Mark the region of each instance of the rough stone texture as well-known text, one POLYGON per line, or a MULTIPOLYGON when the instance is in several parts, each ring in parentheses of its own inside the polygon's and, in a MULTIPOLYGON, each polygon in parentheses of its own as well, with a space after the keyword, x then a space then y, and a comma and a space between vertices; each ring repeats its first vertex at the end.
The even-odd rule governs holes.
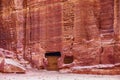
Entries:
MULTIPOLYGON (((23 61, 21 61, 20 60, 18 61, 18 59, 17 59, 18 57, 17 57, 17 54, 11 51, 0 48, 0 72, 4 72, 4 73, 12 73, 12 72, 17 72, 17 73, 25 73, 25 69, 22 64, 23 64, 23 61), (20 63, 21 63, 21 64, 20 63)), ((24 62, 26 62, 24 61, 24 62)), ((25 64, 25 63, 24 64, 25 64)))
POLYGON ((45 58, 45 50, 43 50, 39 44, 34 44, 34 48, 32 49, 31 58, 32 61, 31 62, 33 66, 39 69, 42 68, 44 68, 44 63, 43 62, 45 61, 43 61, 45 58))
POLYGON ((111 64, 120 63, 120 49, 119 51, 120 43, 119 45, 120 38, 119 40, 120 32, 120 1, 118 0, 14 0, 4 1, 2 0, 0 6, 0 47, 16 52, 17 54, 21 54, 23 58, 24 58, 34 65, 38 67, 43 65, 42 61, 45 56, 45 53, 50 52, 61 52, 61 58, 59 58, 58 62, 59 68, 65 67, 80 66, 87 66, 101 64, 111 64), (73 62, 69 64, 64 64, 64 60, 65 56, 73 56, 74 58, 73 62), (35 46, 35 45, 39 45, 40 46, 35 46))
POLYGON ((16 53, 12 52, 13 51, 6 50, 2 48, 0 48, 0 57, 3 58, 9 58, 16 59, 17 57, 16 53))
POLYGON ((0 72, 7 73, 14 73, 12 72, 21 73, 25 73, 26 69, 19 63, 16 61, 17 60, 3 58, 2 62, 1 60, 0 68, 0 72))

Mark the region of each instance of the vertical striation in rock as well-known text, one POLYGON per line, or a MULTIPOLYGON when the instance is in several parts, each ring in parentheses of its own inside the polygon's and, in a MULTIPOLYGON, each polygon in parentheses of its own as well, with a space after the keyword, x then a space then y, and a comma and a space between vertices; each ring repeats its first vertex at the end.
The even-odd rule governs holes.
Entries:
POLYGON ((37 68, 41 66, 43 61, 41 60, 46 60, 45 55, 47 53, 60 53, 61 57, 59 58, 58 63, 59 67, 63 67, 68 66, 66 67, 79 66, 85 66, 101 64, 111 64, 120 63, 120 49, 119 51, 120 45, 119 46, 120 36, 120 28, 119 24, 120 20, 120 1, 118 0, 11 0, 7 1, 3 0, 0 0, 0 47, 16 52, 29 61, 34 65, 36 65, 37 68), (65 64, 68 62, 70 64, 65 64))

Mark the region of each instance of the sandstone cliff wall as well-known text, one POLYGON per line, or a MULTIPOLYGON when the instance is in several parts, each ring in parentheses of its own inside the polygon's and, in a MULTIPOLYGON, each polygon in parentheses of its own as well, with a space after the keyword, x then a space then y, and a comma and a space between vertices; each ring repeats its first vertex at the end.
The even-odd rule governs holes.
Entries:
POLYGON ((72 66, 77 65, 85 65, 106 64, 112 64, 119 63, 120 61, 120 52, 119 37, 120 33, 119 29, 120 15, 120 1, 118 0, 11 0, 7 1, 1 0, 0 17, 1 18, 0 23, 0 47, 7 48, 7 49, 15 51, 24 53, 24 55, 29 57, 28 61, 29 59, 30 61, 31 54, 33 50, 33 49, 38 48, 33 45, 39 44, 39 46, 43 48, 46 52, 54 52, 58 51, 62 53, 61 62, 61 67, 64 63, 64 60, 65 56, 73 56, 74 58, 74 63, 76 64, 71 64, 72 66))

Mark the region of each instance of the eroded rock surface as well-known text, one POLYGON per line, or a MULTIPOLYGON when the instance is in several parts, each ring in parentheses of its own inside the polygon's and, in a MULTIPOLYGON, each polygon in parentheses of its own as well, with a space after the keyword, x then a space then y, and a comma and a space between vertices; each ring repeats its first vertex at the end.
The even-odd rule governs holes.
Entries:
POLYGON ((21 65, 18 61, 11 59, 3 58, 3 59, 0 65, 0 71, 4 73, 25 73, 26 69, 25 70, 24 66, 21 65))
POLYGON ((0 48, 0 72, 9 73, 15 73, 13 72, 18 73, 25 73, 26 70, 24 66, 20 64, 20 62, 15 55, 18 55, 14 53, 14 52, 0 48))
MULTIPOLYGON (((45 57, 45 53, 60 52, 61 56, 58 60, 58 64, 56 64, 59 68, 63 68, 67 67, 69 68, 75 66, 89 66, 103 64, 111 64, 115 65, 116 63, 120 63, 120 49, 119 51, 120 45, 119 43, 120 39, 120 24, 120 5, 120 1, 118 0, 31 0, 16 0, 4 1, 2 0, 0 6, 0 40, 0 47, 13 51, 17 53, 20 53, 21 57, 24 58, 30 62, 30 63, 38 68, 44 64, 43 60, 45 57), (73 56, 73 60, 74 61, 69 64, 65 64, 64 59, 67 56, 73 56)), ((4 56, 1 53, 0 56, 4 56)))

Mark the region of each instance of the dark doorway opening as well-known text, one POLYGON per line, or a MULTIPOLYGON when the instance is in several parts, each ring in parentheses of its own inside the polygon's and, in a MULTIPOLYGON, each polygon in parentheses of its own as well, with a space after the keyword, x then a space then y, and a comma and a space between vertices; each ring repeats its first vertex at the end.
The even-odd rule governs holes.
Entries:
POLYGON ((58 58, 61 57, 61 53, 59 52, 47 52, 45 55, 46 59, 47 57, 48 63, 48 64, 46 68, 48 69, 46 70, 52 70, 56 71, 59 70, 58 65, 58 58))
POLYGON ((47 52, 45 55, 45 57, 52 56, 56 56, 60 57, 61 55, 61 53, 59 52, 47 52))
POLYGON ((73 62, 74 58, 73 56, 65 56, 64 58, 64 62, 65 64, 69 64, 73 62))

